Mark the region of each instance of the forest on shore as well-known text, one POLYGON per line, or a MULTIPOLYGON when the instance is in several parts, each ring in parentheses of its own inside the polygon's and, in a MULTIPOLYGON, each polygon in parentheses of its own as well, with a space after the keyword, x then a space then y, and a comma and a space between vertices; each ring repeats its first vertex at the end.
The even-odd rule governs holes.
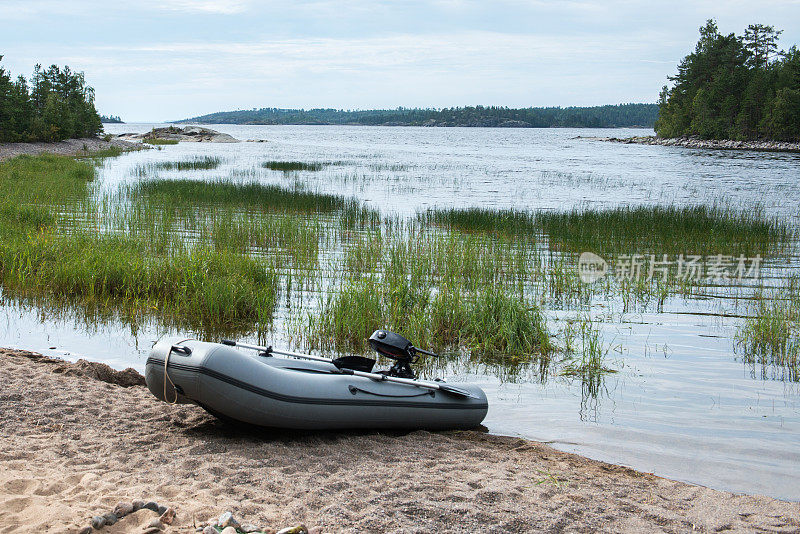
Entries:
POLYGON ((795 45, 787 51, 778 51, 777 42, 781 32, 772 27, 759 24, 749 25, 742 36, 733 34, 722 35, 713 19, 700 29, 700 38, 694 51, 684 58, 678 66, 677 74, 669 78, 673 85, 663 87, 659 101, 660 114, 655 126, 658 136, 667 138, 695 136, 705 139, 800 141, 800 52, 795 45))
POLYGON ((590 107, 546 107, 517 109, 495 106, 458 107, 438 109, 400 108, 392 110, 286 109, 270 108, 219 112, 187 119, 179 122, 214 124, 309 125, 335 125, 492 127, 653 127, 658 115, 658 106, 654 104, 621 104, 590 107))
POLYGON ((53 65, 46 69, 37 64, 29 81, 20 75, 14 80, 11 74, 0 65, 0 142, 58 141, 70 138, 95 137, 104 129, 94 104, 94 90, 86 84, 83 72, 72 72, 68 66, 63 68, 53 65))
POLYGON ((100 115, 101 122, 103 123, 124 124, 124 121, 118 116, 110 115, 108 116, 104 115, 100 115))

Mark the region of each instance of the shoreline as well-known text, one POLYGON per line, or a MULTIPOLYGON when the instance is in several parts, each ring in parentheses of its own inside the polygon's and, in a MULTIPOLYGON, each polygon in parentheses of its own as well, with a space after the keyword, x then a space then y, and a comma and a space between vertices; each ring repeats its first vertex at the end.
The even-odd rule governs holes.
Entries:
POLYGON ((655 136, 638 136, 627 138, 605 137, 588 137, 578 136, 574 139, 591 140, 626 144, 632 144, 666 146, 673 146, 687 148, 723 150, 741 150, 771 152, 779 152, 800 153, 800 143, 794 143, 779 141, 749 141, 727 140, 706 140, 690 137, 668 138, 662 138, 655 136))
MULTIPOLYGON (((80 532, 94 516, 112 510, 119 501, 153 500, 176 509, 179 518, 164 532, 193 532, 197 524, 230 510, 240 521, 277 529, 303 523, 317 532, 363 531, 522 532, 534 530, 677 531, 753 530, 794 531, 800 526, 800 504, 759 496, 738 495, 675 481, 562 452, 541 443, 477 432, 296 432, 227 426, 193 405, 170 405, 157 401, 142 384, 141 375, 132 370, 115 371, 103 364, 80 361, 75 364, 25 351, 0 349, 0 432, 4 446, 0 453, 0 520, 5 532, 56 531, 80 532)), ((133 515, 116 525, 97 531, 106 533, 142 531, 133 515)))
POLYGON ((68 156, 90 156, 96 153, 115 148, 125 151, 143 148, 140 143, 135 143, 111 137, 108 141, 102 138, 93 138, 71 139, 54 142, 6 143, 0 143, 0 162, 20 155, 39 155, 43 153, 68 156))

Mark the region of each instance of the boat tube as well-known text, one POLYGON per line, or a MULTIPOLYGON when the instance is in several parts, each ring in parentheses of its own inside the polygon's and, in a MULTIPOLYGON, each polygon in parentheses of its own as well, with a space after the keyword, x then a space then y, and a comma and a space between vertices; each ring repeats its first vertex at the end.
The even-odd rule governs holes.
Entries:
POLYGON ((375 331, 369 343, 381 354, 397 361, 389 371, 371 372, 375 360, 354 356, 330 360, 325 358, 232 342, 212 343, 180 338, 164 338, 154 345, 147 360, 145 376, 148 388, 159 399, 167 402, 196 404, 217 417, 267 427, 298 429, 464 429, 478 427, 486 415, 489 404, 484 393, 477 385, 415 380, 410 366, 420 353, 431 354, 413 347, 404 337, 385 331, 375 331), (250 350, 243 352, 236 346, 250 350))

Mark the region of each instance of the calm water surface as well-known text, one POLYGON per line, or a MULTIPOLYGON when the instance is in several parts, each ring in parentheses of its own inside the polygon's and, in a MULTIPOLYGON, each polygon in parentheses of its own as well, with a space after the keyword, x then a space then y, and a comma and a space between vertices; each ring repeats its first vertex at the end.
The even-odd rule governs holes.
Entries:
MULTIPOLYGON (((109 191, 137 178, 131 171, 138 164, 214 154, 225 161, 218 169, 194 174, 208 178, 240 175, 278 184, 296 180, 316 190, 356 196, 387 214, 410 215, 430 207, 471 206, 547 209, 653 204, 715 204, 746 208, 759 207, 796 225, 800 211, 800 155, 699 150, 604 143, 575 137, 644 135, 645 130, 408 128, 364 127, 242 126, 211 126, 243 140, 264 139, 263 143, 213 144, 181 144, 107 159, 98 173, 99 186, 109 191), (264 160, 340 161, 320 172, 286 175, 259 168, 264 160)), ((774 370, 749 367, 734 351, 733 337, 740 320, 734 302, 714 297, 701 300, 668 299, 662 313, 610 313, 600 305, 593 312, 611 349, 607 359, 620 372, 607 376, 598 396, 587 395, 579 382, 558 377, 540 383, 534 372, 509 383, 490 373, 450 368, 448 379, 477 381, 490 396, 490 411, 485 423, 492 432, 548 441, 558 448, 665 476, 722 489, 800 500, 800 386, 773 376, 774 370)), ((6 301, 0 321, 0 344, 74 359, 85 358, 142 370, 150 345, 168 330, 151 324, 135 330, 113 321, 89 322, 82 316, 6 301)), ((106 125, 110 133, 149 130, 153 125, 106 125)), ((553 326, 568 312, 556 310, 549 313, 553 326)), ((286 341, 279 330, 274 337, 276 344, 286 341)))

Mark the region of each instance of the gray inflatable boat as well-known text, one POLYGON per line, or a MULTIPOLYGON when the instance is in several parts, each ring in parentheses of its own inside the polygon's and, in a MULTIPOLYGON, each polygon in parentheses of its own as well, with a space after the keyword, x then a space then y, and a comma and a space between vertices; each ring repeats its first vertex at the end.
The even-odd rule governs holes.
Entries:
POLYGON ((217 417, 267 427, 298 429, 464 429, 477 427, 486 416, 488 405, 484 392, 474 385, 415 380, 410 367, 418 353, 430 354, 415 348, 404 338, 391 332, 377 331, 369 341, 378 352, 395 360, 395 365, 388 371, 372 372, 372 358, 347 357, 334 360, 228 341, 218 344, 178 338, 164 338, 154 345, 146 363, 146 384, 156 397, 167 402, 195 403, 217 417))

